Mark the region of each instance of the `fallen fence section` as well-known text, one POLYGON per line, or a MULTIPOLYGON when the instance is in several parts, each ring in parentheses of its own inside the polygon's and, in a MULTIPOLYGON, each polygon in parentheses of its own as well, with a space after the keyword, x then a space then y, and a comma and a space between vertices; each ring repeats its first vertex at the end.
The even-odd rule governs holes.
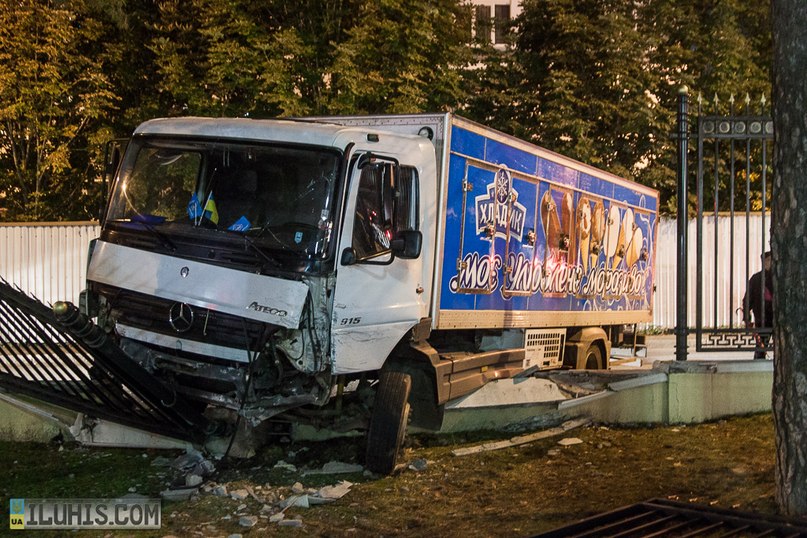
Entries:
POLYGON ((58 317, 51 308, 0 279, 0 389, 81 413, 85 415, 177 439, 196 440, 208 433, 209 422, 178 394, 133 361, 69 303, 57 303, 58 317))

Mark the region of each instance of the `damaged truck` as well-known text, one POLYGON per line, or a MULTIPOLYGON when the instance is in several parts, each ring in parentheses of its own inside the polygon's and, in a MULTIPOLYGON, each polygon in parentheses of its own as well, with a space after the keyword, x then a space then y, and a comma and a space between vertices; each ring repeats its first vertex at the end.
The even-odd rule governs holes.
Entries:
MULTIPOLYGON (((119 399, 153 413, 128 417, 134 427, 194 438, 303 423, 334 429, 363 429, 367 431, 366 467, 380 473, 392 472, 408 425, 439 430, 445 405, 493 381, 555 368, 608 369, 611 347, 624 326, 651 321, 658 192, 451 114, 274 119, 160 118, 140 124, 129 141, 113 146, 108 161, 111 180, 99 238, 91 243, 86 288, 79 306, 59 302, 50 310, 3 289, 0 304, 5 321, 0 357, 0 386, 101 416, 119 399), (29 375, 47 354, 69 365, 29 375)), ((121 411, 111 419, 126 421, 121 411)))

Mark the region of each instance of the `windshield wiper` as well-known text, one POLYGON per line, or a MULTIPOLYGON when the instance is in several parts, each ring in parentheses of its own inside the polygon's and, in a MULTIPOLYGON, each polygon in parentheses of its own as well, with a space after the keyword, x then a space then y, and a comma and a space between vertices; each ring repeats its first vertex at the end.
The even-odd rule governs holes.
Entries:
MULTIPOLYGON (((255 235, 255 239, 260 239, 264 233, 268 232, 272 238, 283 250, 295 253, 299 252, 298 251, 290 247, 284 242, 280 240, 274 232, 270 228, 270 223, 268 219, 267 221, 255 235)), ((247 238, 246 234, 244 237, 247 238)))
POLYGON ((271 265, 276 268, 282 268, 281 264, 276 260, 267 255, 259 246, 257 246, 253 240, 245 235, 242 235, 246 245, 248 246, 256 253, 267 262, 271 265))
POLYGON ((177 247, 175 243, 169 239, 166 235, 159 231, 150 223, 145 220, 141 219, 130 219, 130 222, 140 224, 157 238, 163 247, 173 253, 177 251, 177 247))

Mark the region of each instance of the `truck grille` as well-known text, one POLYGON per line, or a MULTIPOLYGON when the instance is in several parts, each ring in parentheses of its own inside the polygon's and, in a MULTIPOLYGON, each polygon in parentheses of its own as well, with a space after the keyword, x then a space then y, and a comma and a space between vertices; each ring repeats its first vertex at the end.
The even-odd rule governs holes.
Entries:
POLYGON ((111 307, 111 313, 116 322, 129 326, 175 337, 223 346, 244 349, 246 340, 250 350, 258 352, 267 334, 276 330, 276 326, 203 308, 192 307, 194 312, 193 322, 187 331, 180 333, 170 324, 170 308, 177 302, 99 284, 97 291, 106 298, 111 307))

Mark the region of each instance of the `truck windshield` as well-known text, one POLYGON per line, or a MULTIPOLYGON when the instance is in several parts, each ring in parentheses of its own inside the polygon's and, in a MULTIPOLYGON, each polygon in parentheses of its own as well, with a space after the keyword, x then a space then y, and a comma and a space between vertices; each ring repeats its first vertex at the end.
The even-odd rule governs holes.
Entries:
POLYGON ((130 142, 112 193, 106 223, 166 236, 188 234, 220 233, 246 237, 250 244, 259 248, 279 249, 317 257, 325 256, 332 229, 334 186, 341 162, 340 153, 325 148, 291 147, 243 143, 223 143, 219 141, 139 137, 130 142))

